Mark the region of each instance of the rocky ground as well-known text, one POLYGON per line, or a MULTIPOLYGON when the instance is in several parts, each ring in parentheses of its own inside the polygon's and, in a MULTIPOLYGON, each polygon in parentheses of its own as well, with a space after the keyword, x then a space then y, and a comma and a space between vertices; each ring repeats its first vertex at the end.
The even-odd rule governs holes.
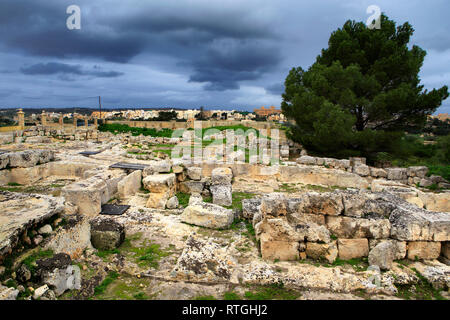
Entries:
MULTIPOLYGON (((366 190, 370 187, 389 188, 410 202, 427 201, 439 208, 445 207, 449 193, 444 191, 430 201, 426 196, 431 191, 387 181, 383 186, 344 170, 337 178, 332 176, 338 169, 312 167, 300 183, 298 173, 264 174, 228 175, 223 172, 205 180, 200 170, 182 168, 173 161, 167 169, 164 161, 169 161, 168 151, 177 142, 160 140, 149 143, 136 142, 134 137, 109 136, 102 141, 48 140, 37 139, 34 144, 14 143, 1 148, 9 152, 44 149, 54 152, 54 158, 44 159, 45 153, 16 166, 18 160, 3 157, 5 166, 0 177, 0 259, 0 299, 76 300, 81 299, 303 299, 449 299, 450 268, 443 254, 437 259, 395 259, 388 270, 372 268, 367 257, 328 260, 313 259, 305 254, 292 261, 280 259, 262 259, 260 234, 252 216, 246 216, 242 200, 260 198, 272 193, 284 194, 289 198, 298 198, 310 192, 325 193, 345 190, 352 180, 366 190), (131 205, 123 216, 98 216, 98 210, 103 203, 131 205), (117 162, 130 162, 151 165, 152 171, 134 172, 107 168, 117 162), (88 157, 82 156, 80 151, 100 151, 88 157), (207 220, 200 220, 201 210, 206 210, 207 220), (91 196, 103 190, 97 201, 91 196), (91 201, 85 209, 83 199, 91 201), (329 175, 331 183, 322 183, 329 175)), ((438 240, 445 246, 448 229, 443 223, 445 235, 438 240)), ((327 243, 337 240, 328 238, 327 243)))

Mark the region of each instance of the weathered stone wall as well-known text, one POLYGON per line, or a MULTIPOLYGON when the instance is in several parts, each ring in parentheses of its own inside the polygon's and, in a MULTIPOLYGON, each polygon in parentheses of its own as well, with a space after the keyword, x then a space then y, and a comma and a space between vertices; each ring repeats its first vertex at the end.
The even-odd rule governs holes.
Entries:
POLYGON ((333 168, 345 170, 349 172, 352 172, 362 177, 376 178, 380 178, 414 186, 418 185, 422 187, 430 186, 433 184, 437 184, 443 188, 449 188, 450 184, 440 176, 432 175, 427 178, 428 168, 424 166, 414 166, 407 168, 377 168, 366 165, 366 158, 350 158, 349 160, 343 159, 324 158, 308 156, 302 156, 296 160, 297 163, 305 165, 323 166, 329 168, 333 168))
POLYGON ((66 178, 77 177, 82 179, 84 172, 97 168, 98 164, 84 162, 66 161, 56 161, 25 168, 15 168, 0 170, 0 184, 15 183, 19 183, 24 185, 31 184, 39 180, 52 176, 66 178))
POLYGON ((101 172, 89 177, 86 179, 75 182, 62 188, 62 195, 68 203, 70 203, 78 207, 78 212, 81 214, 92 216, 101 212, 101 205, 107 203, 118 191, 118 184, 127 174, 123 171, 119 169, 117 170, 108 170, 101 172))
POLYGON ((436 259, 441 255, 441 248, 447 248, 450 237, 450 213, 427 211, 387 192, 347 191, 322 193, 307 193, 298 198, 288 198, 282 194, 272 194, 259 199, 243 200, 244 215, 252 220, 260 246, 262 258, 273 260, 294 260, 307 258, 324 259, 331 263, 338 257, 344 260, 355 258, 369 257, 369 262, 388 270, 393 260, 405 258, 412 259, 436 259))

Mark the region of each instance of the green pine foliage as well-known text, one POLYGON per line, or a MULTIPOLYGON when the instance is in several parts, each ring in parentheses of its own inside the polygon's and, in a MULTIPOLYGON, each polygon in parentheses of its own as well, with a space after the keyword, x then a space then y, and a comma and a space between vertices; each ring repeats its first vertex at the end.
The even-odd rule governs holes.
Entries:
POLYGON ((400 144, 405 131, 421 128, 425 125, 427 116, 433 113, 449 95, 447 86, 427 91, 420 83, 419 74, 426 52, 416 45, 407 47, 414 30, 408 22, 397 27, 395 22, 382 15, 381 20, 381 29, 369 29, 363 22, 347 21, 344 26, 331 34, 328 48, 322 50, 315 63, 306 71, 300 67, 291 69, 285 81, 285 90, 281 107, 283 112, 287 117, 296 120, 296 125, 290 131, 292 139, 302 144, 306 149, 318 154, 337 157, 364 156, 370 161, 375 159, 378 152, 395 152, 397 145, 400 144))

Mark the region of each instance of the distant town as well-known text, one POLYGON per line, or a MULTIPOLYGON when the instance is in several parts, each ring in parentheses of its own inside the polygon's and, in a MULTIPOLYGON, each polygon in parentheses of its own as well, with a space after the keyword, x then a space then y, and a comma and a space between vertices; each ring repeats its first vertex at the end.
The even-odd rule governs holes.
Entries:
MULTIPOLYGON (((33 109, 23 109, 23 110, 28 121, 39 121, 44 113, 49 122, 58 122, 61 117, 66 122, 71 122, 74 117, 86 116, 91 119, 118 120, 151 121, 178 121, 182 122, 196 120, 219 120, 240 121, 244 120, 263 121, 282 121, 286 120, 280 109, 273 106, 267 107, 263 106, 260 108, 255 108, 253 112, 233 110, 204 110, 203 108, 195 109, 161 108, 147 109, 148 108, 138 109, 120 109, 114 110, 108 109, 100 111, 99 109, 79 108, 66 108, 47 110, 45 108, 33 109)), ((17 120, 17 109, 8 109, 0 111, 0 116, 4 125, 13 125, 17 120)))

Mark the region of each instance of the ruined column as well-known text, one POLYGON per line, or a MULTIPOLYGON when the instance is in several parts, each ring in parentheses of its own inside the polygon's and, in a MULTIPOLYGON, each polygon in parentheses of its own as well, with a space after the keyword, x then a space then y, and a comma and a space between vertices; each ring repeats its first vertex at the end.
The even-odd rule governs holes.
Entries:
POLYGON ((95 117, 94 120, 94 125, 97 129, 98 125, 98 118, 95 117))
POLYGON ((88 128, 88 118, 86 115, 84 118, 85 126, 85 128, 88 128))
POLYGON ((46 114, 44 110, 43 109, 41 116, 41 122, 42 126, 46 126, 47 124, 46 114))
POLYGON ((76 129, 77 126, 77 118, 75 112, 73 115, 73 124, 76 129))
POLYGON ((23 130, 25 126, 24 115, 24 113, 22 109, 20 108, 18 111, 17 116, 18 114, 18 122, 20 128, 21 126, 21 130, 23 130))
POLYGON ((64 125, 63 118, 63 114, 61 114, 59 118, 59 124, 62 129, 64 125))

